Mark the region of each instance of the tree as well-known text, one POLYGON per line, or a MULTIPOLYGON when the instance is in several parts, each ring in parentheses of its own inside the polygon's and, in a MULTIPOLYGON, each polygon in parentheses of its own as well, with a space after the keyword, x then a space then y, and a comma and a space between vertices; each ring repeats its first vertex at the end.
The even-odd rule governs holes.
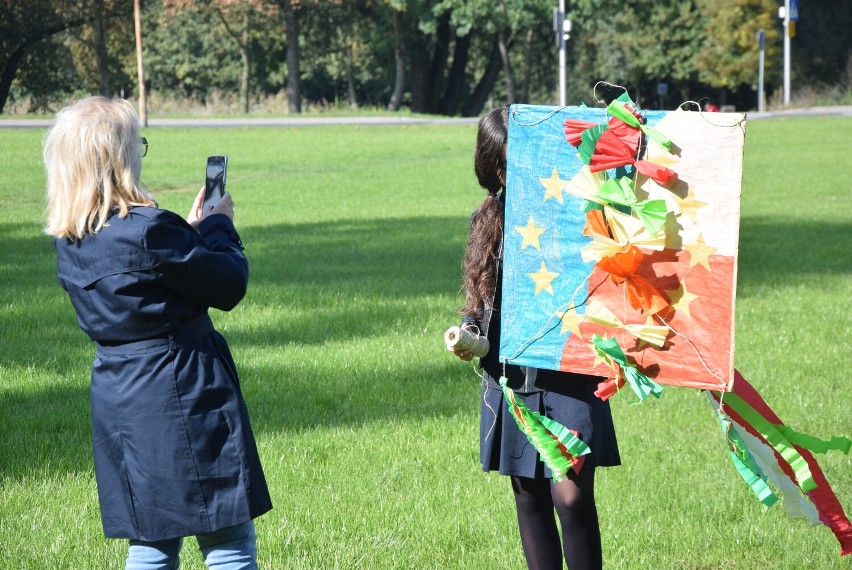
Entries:
MULTIPOLYGON (((778 61, 777 41, 780 36, 775 12, 777 5, 774 0, 697 0, 704 24, 701 50, 693 58, 700 82, 720 90, 720 102, 724 103, 727 92, 736 90, 743 85, 750 87, 756 84, 758 55, 757 33, 762 27, 766 33, 766 57, 769 62, 778 61)), ((770 65, 767 75, 767 82, 780 76, 770 65)))
POLYGON ((174 14, 181 10, 190 10, 215 16, 224 31, 233 41, 239 51, 242 69, 240 74, 239 93, 240 107, 243 113, 248 113, 249 107, 251 69, 250 43, 255 14, 260 13, 264 16, 268 16, 275 10, 276 6, 263 0, 162 0, 168 13, 174 14))
MULTIPOLYGON (((33 0, 25 3, 14 0, 0 0, 0 12, 4 15, 0 22, 0 63, 2 70, 0 77, 0 114, 7 102, 12 84, 18 74, 19 67, 29 53, 33 52, 45 41, 62 32, 93 21, 98 17, 88 2, 70 3, 59 3, 48 0, 33 0)), ((118 15, 125 16, 131 13, 130 6, 116 0, 103 0, 102 18, 111 18, 118 15)), ((40 50, 46 54, 51 50, 40 50)))
POLYGON ((300 63, 299 46, 299 17, 298 10, 299 0, 281 0, 282 10, 284 16, 287 51, 287 90, 288 110, 293 113, 301 113, 300 63))
POLYGON ((405 87, 405 54, 403 34, 404 32, 404 14, 401 7, 391 1, 393 24, 394 50, 394 88, 387 107, 391 111, 398 111, 401 105, 405 87))

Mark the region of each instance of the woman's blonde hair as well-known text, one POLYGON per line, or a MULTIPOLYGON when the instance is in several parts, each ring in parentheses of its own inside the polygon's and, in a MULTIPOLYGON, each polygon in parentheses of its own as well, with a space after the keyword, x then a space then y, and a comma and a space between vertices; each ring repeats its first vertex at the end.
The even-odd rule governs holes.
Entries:
POLYGON ((156 206, 155 202, 140 181, 141 169, 140 141, 138 119, 132 106, 125 100, 112 100, 102 97, 87 97, 58 112, 54 125, 46 135, 44 143, 44 160, 47 172, 47 221, 45 233, 59 238, 78 239, 101 230, 114 210, 123 218, 133 206, 156 206))

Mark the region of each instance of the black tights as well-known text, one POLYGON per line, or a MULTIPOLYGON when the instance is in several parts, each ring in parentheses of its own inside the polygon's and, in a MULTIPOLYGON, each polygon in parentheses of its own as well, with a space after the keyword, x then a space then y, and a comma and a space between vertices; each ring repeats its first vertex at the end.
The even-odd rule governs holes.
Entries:
POLYGON ((581 469, 578 476, 553 484, 549 478, 535 478, 511 477, 522 544, 529 570, 561 570, 563 557, 570 570, 596 570, 602 567, 601 539, 594 497, 594 468, 581 469), (554 508, 562 530, 561 543, 554 513, 554 508))

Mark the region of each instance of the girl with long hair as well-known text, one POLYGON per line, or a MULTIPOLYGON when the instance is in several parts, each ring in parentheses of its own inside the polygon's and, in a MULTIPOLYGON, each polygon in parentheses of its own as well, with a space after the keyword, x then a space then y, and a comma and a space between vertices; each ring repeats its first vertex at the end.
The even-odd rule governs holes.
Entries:
MULTIPOLYGON (((563 568, 563 558, 570 570, 598 569, 602 567, 601 539, 594 493, 595 467, 619 465, 620 459, 609 404, 593 395, 601 378, 590 376, 510 365, 499 362, 497 351, 500 335, 501 274, 509 110, 504 107, 490 111, 479 122, 474 159, 475 172, 480 185, 488 194, 472 216, 470 233, 463 264, 463 286, 465 293, 462 326, 486 336, 493 348, 479 361, 482 371, 480 458, 483 469, 509 476, 515 500, 520 535, 525 559, 530 570, 553 570, 563 568), (504 400, 498 379, 505 375, 509 386, 528 407, 577 432, 591 450, 578 475, 569 470, 569 478, 558 483, 551 482, 551 473, 516 424, 504 400)), ((473 356, 465 350, 453 350, 459 358, 468 362, 473 356)))

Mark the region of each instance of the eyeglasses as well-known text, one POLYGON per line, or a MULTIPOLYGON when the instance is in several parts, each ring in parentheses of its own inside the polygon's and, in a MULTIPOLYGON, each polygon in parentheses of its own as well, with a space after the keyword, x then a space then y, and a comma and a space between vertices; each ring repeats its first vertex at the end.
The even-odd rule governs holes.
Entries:
POLYGON ((148 143, 147 138, 143 137, 140 137, 139 141, 140 145, 140 156, 144 158, 147 154, 148 148, 148 143))

